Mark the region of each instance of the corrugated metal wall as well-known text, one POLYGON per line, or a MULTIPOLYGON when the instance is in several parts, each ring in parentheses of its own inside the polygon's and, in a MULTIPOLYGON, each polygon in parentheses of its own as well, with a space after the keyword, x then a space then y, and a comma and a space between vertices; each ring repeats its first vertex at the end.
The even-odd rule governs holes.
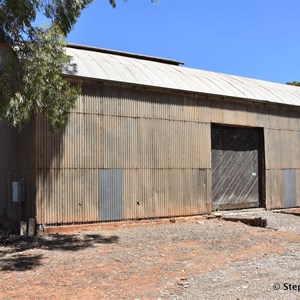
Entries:
POLYGON ((300 108, 293 108, 271 104, 259 104, 255 103, 251 104, 235 101, 221 100, 215 97, 215 102, 211 97, 211 121, 215 123, 256 127, 264 128, 265 152, 266 182, 266 207, 270 209, 288 207, 284 194, 285 187, 284 184, 284 174, 285 170, 294 170, 296 174, 296 197, 295 202, 296 206, 300 206, 300 188, 299 183, 300 161, 300 108))
MULTIPOLYGON (((95 221, 113 219, 127 219, 196 214, 209 212, 211 208, 211 145, 210 138, 211 122, 224 124, 259 127, 265 127, 266 169, 266 188, 267 204, 270 208, 284 205, 284 201, 280 194, 283 190, 282 171, 285 168, 299 169, 299 117, 293 110, 284 110, 268 105, 225 100, 215 97, 191 95, 180 93, 162 91, 90 81, 83 84, 82 95, 79 99, 75 110, 71 113, 69 126, 64 130, 53 135, 48 133, 46 124, 40 119, 37 128, 37 145, 43 145, 37 151, 38 184, 37 199, 37 209, 38 223, 63 223, 95 221), (108 182, 108 176, 111 186, 104 190, 103 182, 108 182), (109 197, 111 205, 102 204, 105 197, 109 197), (117 191, 111 192, 120 182, 121 177, 122 185, 117 191), (291 146, 294 151, 290 151, 288 146, 282 146, 283 143, 291 146)), ((299 184, 297 183, 297 199, 299 203, 299 184)), ((299 183, 299 170, 295 179, 299 183)))
MULTIPOLYGON (((54 134, 48 133, 47 124, 38 118, 37 135, 37 150, 38 185, 37 196, 37 209, 38 223, 64 223, 97 221, 111 218, 115 220, 118 213, 110 212, 102 213, 101 208, 106 211, 110 209, 102 203, 104 195, 111 198, 110 187, 106 193, 98 179, 106 174, 119 182, 120 178, 104 170, 114 170, 122 173, 121 204, 117 204, 112 200, 111 210, 122 208, 121 218, 126 219, 198 214, 209 210, 210 196, 208 189, 210 182, 210 127, 208 115, 209 111, 207 99, 204 98, 200 105, 196 105, 196 99, 181 95, 165 94, 133 88, 122 88, 94 82, 83 85, 83 93, 70 117, 70 124, 66 129, 54 134)), ((117 183, 111 182, 112 186, 116 187, 117 183)))
POLYGON ((35 188, 35 120, 33 120, 20 131, 7 124, 5 121, 0 121, 0 202, 0 218, 8 219, 13 222, 35 216, 35 198, 36 200, 35 188), (12 203, 12 181, 20 181, 21 179, 25 180, 26 203, 12 203))
MULTIPOLYGON (((265 129, 266 158, 267 180, 266 190, 267 194, 267 207, 274 208, 291 207, 291 202, 295 203, 295 206, 300 206, 300 188, 299 183, 300 161, 300 130, 283 130, 279 129, 265 129), (295 174, 294 177, 287 180, 285 178, 288 173, 295 174), (291 200, 291 196, 292 191, 295 191, 293 200, 291 200)), ((278 123, 277 127, 280 127, 280 123, 278 123)))
MULTIPOLYGON (((211 123, 259 127, 264 127, 266 160, 266 202, 268 208, 284 207, 284 193, 288 194, 284 185, 283 174, 284 170, 295 170, 296 194, 295 205, 300 205, 300 182, 299 150, 300 114, 298 108, 288 109, 272 105, 245 102, 212 96, 198 95, 93 81, 84 81, 82 85, 82 94, 70 116, 70 123, 65 129, 53 134, 49 133, 46 123, 38 117, 34 135, 36 151, 33 163, 37 170, 31 192, 36 198, 36 214, 38 223, 48 224, 99 221, 110 214, 100 212, 104 195, 113 195, 102 191, 104 185, 99 182, 100 174, 110 174, 104 170, 119 171, 121 175, 113 176, 112 188, 122 179, 121 196, 115 196, 122 202, 109 206, 105 206, 105 210, 121 208, 121 219, 198 214, 211 211, 211 123)), ((109 218, 116 219, 118 215, 112 212, 109 218)), ((2 181, 7 179, 4 174, 2 181)))
MULTIPOLYGON (((283 190, 283 180, 276 180, 278 176, 282 176, 283 168, 299 168, 299 116, 292 110, 282 110, 274 106, 225 100, 215 97, 190 95, 181 93, 167 92, 91 81, 83 83, 82 94, 78 101, 76 109, 71 113, 69 127, 55 134, 48 134, 46 124, 40 119, 37 128, 37 145, 41 144, 42 148, 37 148, 38 187, 37 194, 37 209, 38 223, 63 223, 97 221, 104 219, 127 219, 196 214, 208 212, 211 208, 211 147, 210 134, 211 122, 265 128, 267 206, 272 207, 283 206, 283 198, 278 196, 283 190), (122 177, 121 195, 103 191, 104 186, 99 181, 99 177, 114 173, 110 172, 117 172, 121 176, 110 176, 112 187, 116 187, 122 177), (100 211, 104 195, 120 198, 121 203, 111 201, 111 206, 102 206, 106 213, 100 211), (276 143, 286 143, 290 138, 292 149, 296 150, 287 157, 290 150, 285 146, 276 147, 276 143), (121 208, 120 214, 113 211, 121 208)), ((299 186, 297 182, 297 200, 299 204, 299 186)), ((295 180, 299 183, 299 169, 295 180)))

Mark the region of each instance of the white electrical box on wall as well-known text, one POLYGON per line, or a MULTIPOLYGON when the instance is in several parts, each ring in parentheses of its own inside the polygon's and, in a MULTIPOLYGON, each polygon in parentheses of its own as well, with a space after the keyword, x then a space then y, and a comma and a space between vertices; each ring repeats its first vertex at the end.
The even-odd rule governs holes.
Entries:
POLYGON ((16 181, 12 182, 12 201, 15 203, 21 202, 25 202, 25 182, 23 181, 16 181))

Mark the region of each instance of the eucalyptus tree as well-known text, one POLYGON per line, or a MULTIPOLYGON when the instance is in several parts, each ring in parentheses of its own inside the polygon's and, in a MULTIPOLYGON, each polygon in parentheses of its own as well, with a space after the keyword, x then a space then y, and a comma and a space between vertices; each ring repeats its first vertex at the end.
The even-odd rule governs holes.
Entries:
MULTIPOLYGON (((78 19, 83 9, 93 2, 92 0, 0 0, 0 118, 8 121, 15 126, 20 127, 31 118, 34 114, 39 113, 47 119, 52 130, 62 127, 68 122, 69 111, 74 107, 78 94, 78 88, 70 84, 62 74, 71 74, 76 72, 76 65, 72 64, 70 59, 65 52, 65 38, 78 19), (49 21, 49 25, 40 27, 34 24, 38 14, 44 15, 49 21)), ((116 6, 115 0, 109 0, 112 7, 116 6)))
POLYGON ((285 84, 296 86, 300 86, 300 82, 294 81, 292 82, 288 82, 285 84))

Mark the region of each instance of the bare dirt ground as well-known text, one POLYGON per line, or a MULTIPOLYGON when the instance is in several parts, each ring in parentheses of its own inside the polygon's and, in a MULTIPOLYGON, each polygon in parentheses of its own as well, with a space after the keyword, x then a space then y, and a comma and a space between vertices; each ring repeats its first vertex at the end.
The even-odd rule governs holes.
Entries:
POLYGON ((167 220, 105 225, 88 231, 83 231, 66 235, 47 235, 31 238, 12 237, 0 240, 0 299, 215 299, 300 299, 300 293, 297 289, 300 284, 300 217, 291 215, 275 213, 259 210, 241 212, 245 215, 258 215, 267 218, 269 228, 250 227, 241 223, 230 222, 217 219, 191 218, 174 222, 167 220))

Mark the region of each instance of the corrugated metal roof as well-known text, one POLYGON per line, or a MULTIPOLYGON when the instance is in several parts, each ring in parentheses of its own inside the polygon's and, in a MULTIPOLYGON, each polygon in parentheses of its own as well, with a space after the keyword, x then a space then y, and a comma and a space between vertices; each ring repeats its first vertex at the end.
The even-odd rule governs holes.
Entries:
POLYGON ((121 55, 116 52, 99 52, 94 49, 85 48, 67 47, 67 54, 73 57, 73 62, 77 64, 77 72, 75 76, 90 78, 148 86, 202 93, 262 101, 284 104, 300 106, 300 88, 288 85, 247 78, 201 70, 188 68, 167 63, 169 60, 146 60, 141 56, 132 56, 121 55))

